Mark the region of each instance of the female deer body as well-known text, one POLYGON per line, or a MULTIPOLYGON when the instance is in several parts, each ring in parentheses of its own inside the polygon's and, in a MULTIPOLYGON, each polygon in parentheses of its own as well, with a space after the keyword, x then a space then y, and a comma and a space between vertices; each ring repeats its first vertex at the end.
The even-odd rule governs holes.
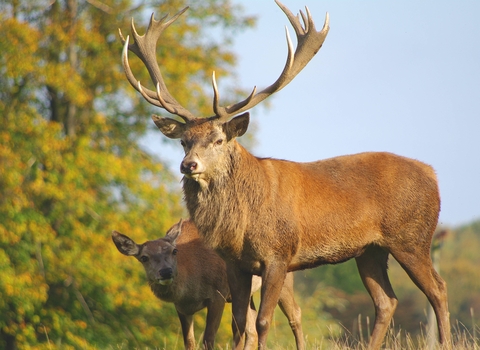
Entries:
MULTIPOLYGON (((125 255, 135 257, 143 264, 151 290, 159 300, 174 303, 181 325, 185 349, 192 350, 197 348, 194 335, 193 320, 193 315, 203 309, 207 307, 207 317, 203 341, 204 349, 213 349, 215 338, 222 316, 225 303, 231 301, 229 286, 227 282, 226 267, 224 261, 210 248, 206 247, 192 220, 181 220, 170 228, 165 237, 152 241, 148 241, 142 244, 137 244, 130 238, 116 231, 112 232, 112 239, 120 252, 125 255)), ((288 319, 296 341, 297 349, 302 350, 304 346, 303 334, 301 324, 301 311, 294 299, 293 286, 293 274, 288 274, 279 300, 279 305, 288 319)), ((256 313, 252 299, 251 307, 248 311, 248 347, 254 347, 257 340, 255 326, 256 313)), ((261 284, 261 279, 256 278, 251 293, 257 291, 261 284)))

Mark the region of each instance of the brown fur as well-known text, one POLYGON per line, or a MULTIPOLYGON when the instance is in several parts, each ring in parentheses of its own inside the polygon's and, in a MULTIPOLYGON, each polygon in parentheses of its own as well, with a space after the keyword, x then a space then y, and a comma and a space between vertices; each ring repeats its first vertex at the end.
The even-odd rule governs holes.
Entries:
MULTIPOLYGON (((193 327, 193 315, 206 307, 208 311, 203 343, 205 349, 213 349, 215 336, 220 323, 225 303, 231 301, 230 290, 227 282, 226 267, 224 261, 211 249, 205 246, 194 224, 189 220, 182 220, 169 230, 164 238, 146 242, 139 245, 126 236, 116 231, 112 232, 112 238, 119 251, 124 255, 133 256, 142 263, 145 269, 149 285, 156 297, 164 301, 174 303, 181 323, 185 349, 196 349, 193 327), (171 274, 167 282, 159 283, 162 279, 162 270, 171 268, 171 274), (147 257, 149 261, 141 261, 147 257)), ((301 325, 301 311, 294 299, 293 290, 293 274, 289 273, 285 281, 279 303, 283 313, 287 316, 296 339, 298 349, 304 349, 304 343, 301 325)), ((252 301, 248 314, 247 331, 247 342, 249 347, 253 347, 257 340, 255 325, 256 312, 252 301)), ((258 290, 262 281, 257 277, 251 292, 258 290)))

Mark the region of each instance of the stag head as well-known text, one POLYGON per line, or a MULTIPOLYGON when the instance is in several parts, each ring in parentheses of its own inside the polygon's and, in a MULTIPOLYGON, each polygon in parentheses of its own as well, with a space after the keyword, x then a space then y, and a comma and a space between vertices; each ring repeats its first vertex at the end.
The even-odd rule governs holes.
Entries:
POLYGON ((213 116, 206 118, 196 117, 177 102, 168 91, 156 60, 156 44, 163 31, 188 9, 188 6, 169 19, 165 16, 156 22, 152 13, 149 25, 145 34, 140 36, 137 32, 132 19, 131 30, 135 43, 129 44, 129 35, 125 39, 120 30, 120 36, 124 45, 122 60, 128 81, 137 89, 148 102, 163 109, 179 117, 184 121, 153 115, 152 119, 163 134, 169 138, 180 139, 185 151, 185 156, 181 164, 180 170, 187 178, 191 178, 202 184, 207 184, 211 176, 226 157, 236 145, 235 139, 246 132, 249 122, 249 115, 247 111, 271 95, 285 87, 307 64, 320 49, 327 35, 329 28, 329 18, 327 13, 322 30, 317 32, 310 11, 306 7, 306 14, 300 10, 300 15, 294 16, 291 11, 277 0, 275 0, 287 17, 295 31, 297 39, 297 46, 295 51, 287 28, 286 35, 288 50, 288 54, 285 66, 281 74, 273 84, 258 92, 256 86, 246 99, 230 106, 221 106, 219 93, 214 72, 212 76, 212 82, 214 94, 213 101, 213 116), (137 55, 144 63, 156 88, 155 91, 147 89, 134 77, 128 62, 128 49, 137 55))

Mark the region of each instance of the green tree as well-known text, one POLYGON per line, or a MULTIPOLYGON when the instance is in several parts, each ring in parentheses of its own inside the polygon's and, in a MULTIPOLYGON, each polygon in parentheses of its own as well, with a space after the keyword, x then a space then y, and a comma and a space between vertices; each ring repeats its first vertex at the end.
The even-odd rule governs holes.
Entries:
POLYGON ((449 307, 451 314, 453 325, 468 328, 471 332, 474 325, 478 328, 480 316, 480 275, 478 267, 480 266, 480 256, 478 252, 480 251, 480 219, 471 223, 449 231, 445 238, 445 242, 440 252, 440 273, 445 279, 447 283, 449 298, 449 307))
MULTIPOLYGON (((128 30, 130 17, 135 15, 138 30, 146 25, 147 14, 154 11, 158 14, 173 13, 185 5, 182 0, 145 2, 140 5, 128 0, 76 0, 40 1, 17 0, 0 3, 0 147, 0 347, 8 349, 25 348, 103 348, 121 345, 143 347, 178 343, 179 328, 174 309, 154 298, 145 282, 142 269, 134 263, 121 258, 110 240, 110 231, 114 229, 124 232, 139 241, 162 236, 168 227, 184 214, 174 176, 163 166, 161 161, 140 148, 136 142, 147 131, 151 109, 127 83, 120 65, 121 46, 117 36, 117 27, 128 30)), ((203 91, 214 68, 218 75, 233 76, 235 57, 228 46, 235 31, 249 26, 254 22, 228 0, 197 1, 194 8, 167 31, 164 40, 166 46, 158 50, 158 56, 165 68, 165 80, 174 96, 194 112, 210 115, 209 91, 203 91), (210 32, 222 33, 219 40, 210 32)), ((145 70, 133 60, 132 67, 144 83, 148 81, 145 70)), ((232 90, 231 97, 239 91, 232 90)))

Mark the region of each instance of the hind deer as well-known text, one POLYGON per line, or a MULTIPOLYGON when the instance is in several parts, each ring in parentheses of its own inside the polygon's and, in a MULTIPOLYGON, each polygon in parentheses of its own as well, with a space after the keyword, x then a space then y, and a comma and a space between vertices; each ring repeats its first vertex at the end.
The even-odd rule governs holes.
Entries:
MULTIPOLYGON (((154 295, 162 301, 174 303, 181 325, 185 349, 192 350, 197 348, 195 342, 193 322, 193 315, 206 307, 207 311, 206 327, 204 332, 203 345, 205 349, 213 349, 216 334, 220 324, 225 304, 231 300, 224 261, 211 249, 204 245, 193 222, 186 220, 181 220, 167 231, 165 237, 140 244, 135 243, 131 238, 116 231, 112 231, 112 239, 119 251, 126 256, 132 256, 142 263, 146 273, 148 282, 154 295)), ((288 273, 279 300, 279 306, 287 318, 295 337, 297 349, 304 350, 304 342, 301 324, 301 311, 294 299, 293 286, 293 273, 288 273)), ((254 347, 257 340, 257 333, 255 329, 256 312, 252 297, 248 312, 247 333, 247 347, 254 347)), ((256 277, 252 286, 252 294, 261 287, 261 279, 256 277)))
POLYGON ((182 119, 182 121, 153 115, 153 121, 165 136, 181 140, 185 153, 179 169, 183 175, 183 191, 188 211, 208 246, 215 249, 226 262, 232 300, 234 342, 237 350, 243 346, 252 275, 262 275, 261 301, 256 323, 259 348, 264 349, 273 313, 287 272, 342 262, 354 258, 362 280, 373 301, 376 315, 369 349, 380 348, 398 302, 387 275, 387 262, 389 255, 393 256, 427 297, 435 312, 438 325, 440 342, 448 346, 451 340, 446 284, 432 266, 430 246, 440 210, 440 199, 436 175, 431 167, 419 161, 388 153, 374 152, 343 156, 307 163, 254 157, 235 140, 246 132, 249 122, 248 110, 287 85, 305 66, 321 48, 329 29, 328 13, 321 31, 317 31, 308 8, 295 17, 286 7, 276 0, 293 27, 298 38, 295 51, 287 30, 288 57, 283 71, 273 84, 258 92, 255 87, 246 99, 230 106, 221 106, 216 80, 213 74, 213 116, 205 118, 196 117, 173 98, 165 85, 155 58, 156 43, 163 31, 183 13, 184 9, 168 20, 164 17, 158 21, 152 17, 145 35, 139 36, 132 22, 132 44, 120 34, 124 44, 123 63, 128 81, 151 103, 182 119), (144 62, 157 89, 151 90, 143 86, 134 76, 128 64, 128 49, 144 62))

